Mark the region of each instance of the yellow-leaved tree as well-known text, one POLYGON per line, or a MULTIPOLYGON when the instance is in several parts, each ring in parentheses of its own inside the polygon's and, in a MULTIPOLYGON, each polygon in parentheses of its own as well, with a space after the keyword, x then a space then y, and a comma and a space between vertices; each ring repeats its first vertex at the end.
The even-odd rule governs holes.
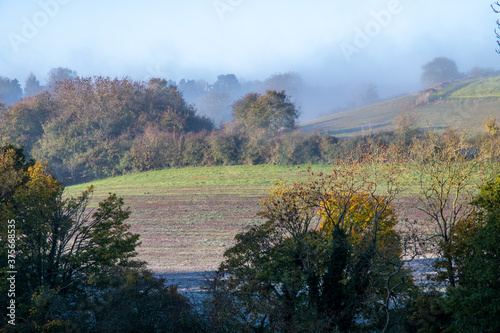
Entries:
POLYGON ((119 332, 150 332, 154 331, 199 332, 196 319, 192 317, 189 304, 176 290, 165 287, 164 282, 145 269, 145 263, 135 260, 135 249, 139 242, 139 235, 131 232, 125 222, 131 211, 123 209, 124 199, 113 194, 98 203, 95 209, 88 208, 93 190, 92 186, 76 198, 63 198, 63 185, 53 177, 45 164, 26 161, 22 149, 7 145, 0 148, 0 272, 16 280, 14 284, 5 279, 0 279, 0 304, 11 304, 15 294, 15 314, 0 316, 0 331, 51 332, 74 331, 119 332))
POLYGON ((329 173, 314 173, 308 170, 308 180, 290 184, 279 183, 261 203, 264 209, 258 214, 265 219, 262 225, 254 226, 236 236, 236 244, 225 252, 225 257, 211 290, 213 296, 209 315, 214 331, 292 331, 311 330, 320 332, 361 330, 363 325, 354 320, 360 316, 366 319, 366 325, 387 329, 393 309, 398 305, 394 300, 406 291, 411 279, 403 268, 402 256, 403 252, 399 236, 395 230, 396 218, 392 204, 397 194, 402 188, 399 180, 403 165, 391 157, 397 155, 382 147, 378 152, 340 160, 334 165, 329 173))
POLYGON ((399 246, 399 238, 398 234, 394 229, 397 223, 397 217, 393 206, 389 204, 381 197, 377 196, 373 197, 368 193, 359 192, 353 194, 345 206, 342 206, 342 198, 332 196, 329 201, 321 203, 318 213, 321 218, 320 228, 329 238, 333 232, 336 225, 345 230, 346 234, 349 236, 353 246, 361 248, 367 246, 374 237, 377 239, 377 250, 387 256, 399 256, 400 252, 399 246), (344 213, 344 217, 340 216, 344 213))

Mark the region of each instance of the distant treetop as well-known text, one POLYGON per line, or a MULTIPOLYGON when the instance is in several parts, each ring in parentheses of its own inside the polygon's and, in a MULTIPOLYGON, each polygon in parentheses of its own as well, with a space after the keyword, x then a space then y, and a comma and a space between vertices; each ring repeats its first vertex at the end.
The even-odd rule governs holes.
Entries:
POLYGON ((425 64, 422 68, 423 71, 421 76, 421 80, 423 84, 427 87, 443 82, 450 81, 460 78, 462 76, 459 72, 455 61, 445 57, 436 57, 431 61, 425 64))

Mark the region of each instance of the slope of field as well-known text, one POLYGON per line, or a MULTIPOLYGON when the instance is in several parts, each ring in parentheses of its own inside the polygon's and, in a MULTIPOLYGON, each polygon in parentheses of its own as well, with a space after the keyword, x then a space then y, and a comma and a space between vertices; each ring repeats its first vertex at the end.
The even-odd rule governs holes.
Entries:
POLYGON ((467 80, 446 84, 440 84, 418 94, 411 95, 344 112, 313 120, 300 124, 300 128, 307 132, 318 132, 338 136, 348 136, 364 134, 378 131, 395 129, 393 124, 403 111, 410 113, 416 120, 415 126, 423 128, 435 128, 439 129, 448 127, 461 128, 471 133, 476 133, 482 131, 482 124, 485 118, 492 115, 500 119, 500 77, 467 80))
MULTIPOLYGON (((138 250, 140 259, 147 261, 151 269, 157 273, 182 272, 202 272, 216 269, 221 261, 224 250, 233 244, 234 236, 244 227, 262 222, 255 214, 260 210, 259 200, 267 194, 277 180, 290 181, 302 177, 305 173, 304 168, 268 165, 255 166, 230 166, 169 169, 124 176, 96 181, 92 183, 95 188, 92 207, 96 207, 97 202, 103 199, 111 192, 123 197, 132 212, 128 222, 131 226, 131 231, 141 235, 142 244, 138 250)), ((64 193, 68 196, 76 196, 91 184, 82 184, 68 187, 64 193)), ((314 170, 328 171, 329 166, 313 166, 314 170)))
POLYGON ((318 131, 323 134, 328 134, 338 136, 345 136, 363 134, 367 134, 371 131, 377 129, 384 129, 389 128, 394 120, 396 115, 402 110, 412 108, 415 103, 416 96, 412 95, 399 98, 363 107, 349 111, 339 113, 312 120, 299 124, 301 130, 311 133, 318 131))
MULTIPOLYGON (((131 215, 128 221, 132 232, 140 234, 141 245, 138 249, 139 259, 145 260, 153 271, 171 279, 177 284, 201 283, 203 272, 216 270, 223 258, 224 250, 234 244, 234 236, 248 226, 263 223, 256 213, 262 209, 258 202, 274 187, 276 182, 284 181, 303 180, 308 174, 305 167, 267 165, 245 166, 192 167, 148 172, 100 180, 93 182, 95 189, 91 209, 95 209, 97 202, 107 197, 110 192, 125 198, 125 205, 130 207, 131 215)), ((418 187, 418 174, 410 166, 401 179, 406 189, 399 200, 396 209, 401 218, 416 219, 423 221, 424 216, 413 208, 418 187)), ((65 196, 76 196, 91 184, 81 184, 66 188, 65 196)), ((331 165, 311 165, 313 172, 331 172, 331 165)), ((377 172, 369 168, 366 172, 377 172)))
POLYGON ((488 78, 466 80, 453 84, 452 84, 432 94, 431 100, 444 99, 457 100, 461 99, 494 98, 500 98, 500 77, 492 77, 488 78))

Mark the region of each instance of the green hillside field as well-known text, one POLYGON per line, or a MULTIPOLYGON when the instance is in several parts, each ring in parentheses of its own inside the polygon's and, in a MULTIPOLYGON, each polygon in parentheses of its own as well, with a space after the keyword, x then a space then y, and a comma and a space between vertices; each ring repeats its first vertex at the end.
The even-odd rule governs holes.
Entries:
MULTIPOLYGON (((110 193, 122 196, 132 212, 129 221, 132 231, 141 235, 142 244, 139 249, 139 258, 148 262, 150 268, 156 272, 198 272, 216 269, 221 261, 224 250, 233 244, 234 236, 246 226, 262 222, 255 214, 260 210, 259 202, 280 180, 289 182, 306 177, 306 167, 268 165, 196 167, 176 168, 121 176, 68 187, 65 194, 75 196, 91 184, 95 186, 93 207, 110 193)), ((417 126, 438 128, 448 126, 456 126, 472 131, 480 131, 485 117, 492 114, 500 118, 500 101, 492 97, 499 92, 492 87, 500 87, 500 78, 464 81, 428 90, 420 94, 402 97, 301 124, 304 131, 317 131, 338 136, 349 136, 387 129, 391 129, 393 122, 403 109, 416 115, 417 126), (481 94, 488 97, 476 98, 481 94), (477 96, 472 99, 465 96, 477 96)), ((414 174, 410 171, 405 177, 409 189, 401 200, 411 201, 415 193, 414 174)), ((332 167, 327 165, 313 165, 313 171, 328 171, 332 167)), ((410 212, 400 211, 404 217, 412 216, 410 212)))
MULTIPOLYGON (((130 207, 131 215, 128 221, 132 232, 140 234, 142 244, 138 249, 139 259, 147 261, 150 268, 157 273, 178 273, 201 272, 215 270, 222 260, 224 251, 234 243, 234 236, 248 226, 261 223, 261 219, 256 215, 261 209, 259 201, 267 195, 277 182, 291 182, 308 177, 307 166, 246 165, 242 166, 192 167, 168 169, 99 180, 92 183, 95 189, 91 209, 96 207, 97 203, 111 193, 124 197, 125 205, 130 207)), ((401 176, 406 188, 400 199, 397 209, 401 217, 417 218, 416 212, 409 207, 414 203, 417 186, 416 172, 409 169, 401 176)), ((66 187, 65 196, 76 196, 91 184, 88 183, 66 187)), ((330 172, 332 165, 312 165, 310 169, 314 172, 330 172)), ((376 172, 371 169, 366 172, 376 172)))
POLYGON ((438 85, 420 93, 385 101, 379 103, 301 123, 299 128, 310 133, 317 131, 323 134, 328 134, 341 137, 366 134, 378 131, 393 130, 395 121, 403 112, 410 113, 416 120, 415 126, 422 128, 429 128, 440 129, 448 127, 461 128, 471 133, 477 133, 483 131, 483 122, 490 114, 500 119, 500 77, 473 79, 438 85))
MULTIPOLYGON (((111 192, 123 197, 132 212, 128 222, 131 226, 131 231, 140 234, 142 243, 138 250, 140 259, 146 260, 152 270, 159 273, 180 272, 196 272, 216 269, 221 261, 224 250, 233 244, 234 236, 246 226, 261 223, 256 214, 260 209, 259 202, 272 188, 275 182, 290 181, 304 177, 307 169, 291 166, 258 165, 254 166, 229 166, 176 168, 129 175, 100 180, 90 183, 66 187, 65 196, 76 196, 91 184, 95 187, 92 208, 111 192)), ((317 171, 327 171, 331 167, 324 165, 316 165, 311 168, 317 171)))

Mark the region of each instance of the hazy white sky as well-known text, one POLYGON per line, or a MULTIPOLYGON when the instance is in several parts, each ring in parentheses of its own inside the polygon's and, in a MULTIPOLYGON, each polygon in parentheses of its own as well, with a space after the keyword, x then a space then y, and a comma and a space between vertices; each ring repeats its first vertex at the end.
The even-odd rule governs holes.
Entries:
POLYGON ((177 80, 184 78, 215 80, 218 74, 234 73, 241 79, 251 80, 264 78, 276 72, 298 71, 307 81, 333 85, 355 82, 371 82, 380 85, 382 92, 412 90, 418 86, 422 65, 438 56, 445 56, 455 60, 461 71, 466 71, 475 66, 499 68, 500 56, 495 53, 496 42, 493 30, 500 15, 494 14, 490 7, 492 1, 476 0, 360 0, 356 1, 334 0, 151 0, 140 1, 124 0, 42 0, 36 1, 0 0, 0 75, 19 79, 22 84, 30 72, 34 72, 43 85, 47 71, 54 67, 69 67, 82 75, 130 76, 136 79, 159 76, 177 80))

